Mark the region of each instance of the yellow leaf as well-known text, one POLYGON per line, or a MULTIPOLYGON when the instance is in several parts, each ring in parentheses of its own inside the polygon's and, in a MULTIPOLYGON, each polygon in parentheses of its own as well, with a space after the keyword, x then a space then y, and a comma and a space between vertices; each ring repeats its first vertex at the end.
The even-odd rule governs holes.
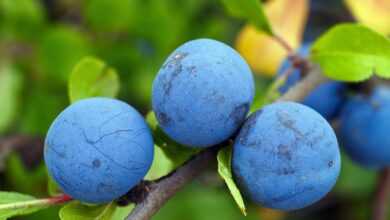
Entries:
POLYGON ((281 220, 285 219, 286 215, 286 213, 284 212, 272 209, 264 208, 259 208, 259 213, 260 219, 273 220, 281 220))
MULTIPOLYGON (((287 55, 287 53, 273 37, 266 34, 265 32, 259 31, 251 25, 246 25, 237 36, 236 43, 236 47, 237 49, 247 61, 253 70, 257 73, 269 76, 275 75, 280 64, 287 55)), ((276 35, 280 36, 288 42, 290 46, 295 49, 300 46, 301 41, 308 14, 308 0, 273 0, 267 2, 264 6, 266 14, 276 35)))
POLYGON ((390 35, 390 0, 345 0, 345 3, 352 13, 355 18, 361 23, 371 28, 372 29, 385 35, 390 35))

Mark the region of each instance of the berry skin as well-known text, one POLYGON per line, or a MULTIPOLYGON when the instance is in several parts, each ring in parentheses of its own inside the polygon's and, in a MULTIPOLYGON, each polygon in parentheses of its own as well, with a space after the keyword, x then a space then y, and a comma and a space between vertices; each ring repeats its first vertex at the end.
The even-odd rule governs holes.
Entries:
POLYGON ((179 143, 191 147, 208 147, 224 141, 234 134, 244 121, 254 97, 254 83, 252 74, 248 66, 241 56, 233 49, 225 44, 214 40, 206 39, 198 39, 186 43, 178 48, 170 55, 161 68, 153 84, 152 105, 160 126, 166 134, 179 143))
MULTIPOLYGON (((344 102, 345 98, 344 93, 347 87, 342 83, 334 81, 330 81, 321 84, 316 88, 304 99, 302 103, 312 108, 318 112, 324 117, 329 120, 330 120, 337 116, 341 107, 344 102)), ((301 80, 301 71, 298 69, 294 69, 287 79, 285 84, 279 89, 282 94, 301 80)), ((287 69, 291 67, 292 64, 287 58, 282 64, 278 72, 277 77, 284 73, 287 69)), ((311 44, 306 43, 302 46, 298 52, 298 54, 304 57, 308 55, 310 48, 311 44)))
POLYGON ((377 168, 386 167, 390 165, 390 137, 389 133, 390 129, 390 89, 385 87, 377 87, 369 97, 361 95, 354 96, 347 102, 340 115, 340 128, 338 134, 342 145, 350 157, 355 161, 366 167, 377 168))
POLYGON ((65 193, 78 200, 90 203, 103 203, 111 201, 125 194, 145 176, 151 165, 153 158, 153 140, 149 128, 140 114, 133 108, 122 101, 106 98, 92 98, 79 101, 66 108, 53 122, 46 136, 44 154, 44 158, 50 174, 65 193))
POLYGON ((251 115, 245 123, 235 141, 233 149, 232 162, 233 174, 238 185, 245 195, 256 203, 266 207, 288 211, 303 208, 310 205, 325 196, 333 187, 338 177, 340 170, 340 154, 336 137, 328 122, 319 113, 304 105, 291 102, 279 102, 267 106, 251 115))

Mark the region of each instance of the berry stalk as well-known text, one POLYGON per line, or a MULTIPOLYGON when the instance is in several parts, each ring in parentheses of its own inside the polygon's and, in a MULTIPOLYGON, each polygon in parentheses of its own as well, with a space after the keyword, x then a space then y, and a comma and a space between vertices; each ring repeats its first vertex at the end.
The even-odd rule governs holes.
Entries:
POLYGON ((387 209, 389 196, 390 194, 390 168, 384 168, 380 173, 378 181, 377 191, 376 191, 373 205, 373 209, 372 218, 374 220, 386 220, 388 211, 387 209))
POLYGON ((60 195, 48 198, 32 200, 28 201, 24 201, 12 203, 4 204, 0 205, 0 210, 10 210, 27 208, 42 207, 43 207, 62 204, 72 200, 73 199, 69 196, 65 194, 60 195))

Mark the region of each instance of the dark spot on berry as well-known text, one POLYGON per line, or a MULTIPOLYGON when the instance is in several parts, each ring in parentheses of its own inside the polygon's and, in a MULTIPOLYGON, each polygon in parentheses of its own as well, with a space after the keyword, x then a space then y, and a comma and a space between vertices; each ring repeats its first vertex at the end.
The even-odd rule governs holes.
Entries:
POLYGON ((334 163, 332 160, 328 162, 328 166, 329 168, 333 167, 334 163))
POLYGON ((101 163, 99 159, 94 159, 96 160, 93 160, 92 164, 94 168, 99 168, 101 165, 101 163))
POLYGON ((166 70, 169 71, 166 78, 164 79, 163 88, 165 95, 169 95, 172 88, 173 82, 182 72, 183 68, 182 61, 188 54, 189 53, 177 53, 169 60, 164 64, 162 68, 164 69, 168 69, 166 70))
POLYGON ((281 172, 278 174, 283 175, 290 175, 295 173, 295 170, 291 168, 283 168, 281 172))
POLYGON ((159 118, 159 122, 162 126, 166 126, 170 123, 171 123, 172 120, 166 113, 162 112, 158 112, 156 113, 158 120, 159 118))
POLYGON ((196 66, 191 66, 187 67, 187 72, 194 75, 197 73, 196 66))
POLYGON ((277 155, 282 159, 284 159, 291 160, 292 158, 291 152, 288 146, 284 145, 283 146, 282 144, 278 146, 278 150, 277 155))

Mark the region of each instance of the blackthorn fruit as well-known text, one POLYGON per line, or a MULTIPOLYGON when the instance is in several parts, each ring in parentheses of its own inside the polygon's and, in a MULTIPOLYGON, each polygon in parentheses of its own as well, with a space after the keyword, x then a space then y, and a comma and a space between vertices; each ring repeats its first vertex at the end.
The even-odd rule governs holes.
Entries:
POLYGON ((46 136, 45 144, 44 157, 49 173, 65 193, 78 200, 90 203, 103 203, 111 201, 125 194, 145 176, 152 163, 154 150, 153 140, 149 129, 143 118, 134 108, 123 102, 114 99, 104 98, 91 98, 79 101, 66 108, 53 122, 46 136))
POLYGON ((290 102, 280 102, 266 106, 249 117, 242 128, 234 143, 232 159, 232 167, 235 180, 245 195, 255 202, 266 207, 283 210, 293 210, 303 208, 317 201, 326 195, 334 186, 340 171, 340 154, 336 137, 328 122, 317 112, 302 104, 290 102))
POLYGON ((193 147, 206 147, 217 144, 227 139, 236 132, 245 119, 254 96, 254 82, 250 68, 240 55, 233 49, 225 44, 214 40, 206 39, 198 39, 186 43, 175 50, 168 58, 160 70, 153 84, 152 106, 161 127, 166 134, 181 144, 193 147))
POLYGON ((357 95, 348 100, 340 115, 340 128, 338 134, 342 145, 348 154, 355 161, 366 167, 377 168, 382 168, 390 165, 390 137, 389 133, 390 129, 390 89, 386 87, 376 87, 370 96, 364 95, 357 95))

